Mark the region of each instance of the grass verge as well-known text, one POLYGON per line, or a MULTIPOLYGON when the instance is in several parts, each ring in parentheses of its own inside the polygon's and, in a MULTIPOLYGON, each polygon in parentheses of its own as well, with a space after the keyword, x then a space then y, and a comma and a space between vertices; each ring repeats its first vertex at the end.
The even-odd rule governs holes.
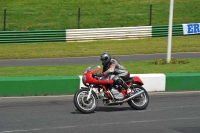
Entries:
MULTIPOLYGON (((82 42, 75 42, 67 43, 69 42, 61 43, 42 43, 20 44, 4 44, 0 45, 0 59, 17 59, 40 58, 56 58, 63 57, 98 56, 106 51, 113 55, 123 55, 140 54, 163 53, 167 53, 167 38, 146 38, 148 39, 126 40, 114 40, 104 41, 82 42)), ((18 67, 0 67, 0 77, 32 76, 65 76, 82 75, 83 71, 91 64, 87 64, 83 65, 71 65, 49 66, 40 66, 18 67)), ((200 59, 185 59, 190 63, 184 64, 175 64, 155 65, 155 61, 124 62, 122 64, 132 73, 171 73, 194 72, 200 72, 199 65, 200 67, 200 59)), ((173 37, 172 48, 172 52, 199 52, 200 50, 199 39, 200 41, 200 35, 194 36, 179 36, 173 37)))
MULTIPOLYGON (((110 53, 112 55, 124 55, 141 54, 164 53, 168 52, 167 51, 167 41, 168 41, 166 37, 163 37, 159 38, 150 38, 131 40, 107 40, 103 41, 81 42, 64 42, 46 43, 42 43, 20 44, 1 44, 0 47, 0 59, 17 59, 40 58, 50 58, 71 57, 77 57, 94 56, 98 56, 104 52, 106 51, 110 53)), ((199 39, 200 41, 200 35, 195 35, 193 36, 176 36, 172 38, 172 52, 199 52, 200 50, 199 39)))
MULTIPOLYGON (((86 64, 82 65, 70 65, 50 66, 35 66, 15 67, 0 67, 0 77, 8 77, 35 76, 73 76, 82 75, 85 69, 91 65, 92 64, 86 64)), ((144 61, 126 62, 121 62, 121 64, 125 66, 130 72, 130 73, 134 74, 161 73, 183 73, 200 72, 199 65, 200 67, 200 59, 186 59, 188 63, 184 64, 171 64, 159 65, 155 65, 153 60, 144 61)))

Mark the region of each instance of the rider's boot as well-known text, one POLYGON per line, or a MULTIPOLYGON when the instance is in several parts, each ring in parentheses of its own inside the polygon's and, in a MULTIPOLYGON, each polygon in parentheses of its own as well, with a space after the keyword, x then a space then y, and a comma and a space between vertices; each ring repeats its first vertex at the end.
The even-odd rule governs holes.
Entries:
POLYGON ((127 90, 127 94, 128 94, 132 91, 131 90, 127 84, 123 81, 123 84, 121 86, 125 89, 127 90))

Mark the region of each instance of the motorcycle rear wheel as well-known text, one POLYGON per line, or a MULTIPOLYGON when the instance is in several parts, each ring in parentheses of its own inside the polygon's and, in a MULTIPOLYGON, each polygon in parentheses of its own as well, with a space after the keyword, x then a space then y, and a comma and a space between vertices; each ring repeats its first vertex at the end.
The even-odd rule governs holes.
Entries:
POLYGON ((81 89, 77 91, 74 96, 74 104, 77 109, 81 112, 87 114, 85 113, 90 113, 94 112, 94 111, 96 108, 98 103, 96 95, 95 95, 93 91, 91 97, 87 102, 87 97, 89 93, 89 89, 81 89))
POLYGON ((142 86, 138 85, 134 85, 130 88, 132 89, 132 93, 135 93, 141 90, 145 90, 143 91, 145 92, 135 98, 132 99, 128 101, 129 106, 134 109, 137 110, 141 110, 145 109, 148 105, 149 101, 149 96, 147 92, 142 86))

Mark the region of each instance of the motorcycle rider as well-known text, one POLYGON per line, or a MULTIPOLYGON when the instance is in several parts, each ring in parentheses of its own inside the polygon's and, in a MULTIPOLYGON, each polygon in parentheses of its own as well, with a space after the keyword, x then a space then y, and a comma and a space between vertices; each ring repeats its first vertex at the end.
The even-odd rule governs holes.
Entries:
POLYGON ((115 75, 113 78, 114 82, 114 84, 119 85, 120 85, 125 89, 127 89, 127 93, 131 92, 130 91, 130 88, 128 86, 125 81, 129 79, 130 78, 130 74, 125 68, 125 67, 120 64, 115 58, 111 58, 110 54, 106 53, 104 53, 100 55, 100 60, 102 61, 103 69, 102 74, 101 72, 100 76, 106 76, 111 73, 115 75))

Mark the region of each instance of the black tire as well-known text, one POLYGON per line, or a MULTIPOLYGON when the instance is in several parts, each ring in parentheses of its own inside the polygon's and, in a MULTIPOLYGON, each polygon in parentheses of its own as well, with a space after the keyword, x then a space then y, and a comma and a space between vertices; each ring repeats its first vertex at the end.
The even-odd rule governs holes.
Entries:
POLYGON ((142 86, 138 85, 133 85, 131 88, 133 92, 134 93, 140 90, 144 90, 144 93, 142 94, 138 97, 132 99, 128 101, 129 106, 134 109, 137 110, 142 110, 146 108, 148 106, 149 102, 149 96, 147 92, 142 86))
POLYGON ((90 113, 94 112, 94 111, 96 108, 98 103, 97 98, 94 92, 92 92, 92 96, 91 96, 92 98, 88 100, 90 101, 86 101, 87 95, 89 93, 89 89, 81 89, 77 91, 74 96, 74 101, 73 99, 75 107, 81 112, 87 114, 85 113, 90 113), (84 94, 86 95, 83 95, 81 98, 81 94, 84 94), (88 106, 91 105, 91 107, 88 106), (87 108, 88 107, 90 108, 87 108))

